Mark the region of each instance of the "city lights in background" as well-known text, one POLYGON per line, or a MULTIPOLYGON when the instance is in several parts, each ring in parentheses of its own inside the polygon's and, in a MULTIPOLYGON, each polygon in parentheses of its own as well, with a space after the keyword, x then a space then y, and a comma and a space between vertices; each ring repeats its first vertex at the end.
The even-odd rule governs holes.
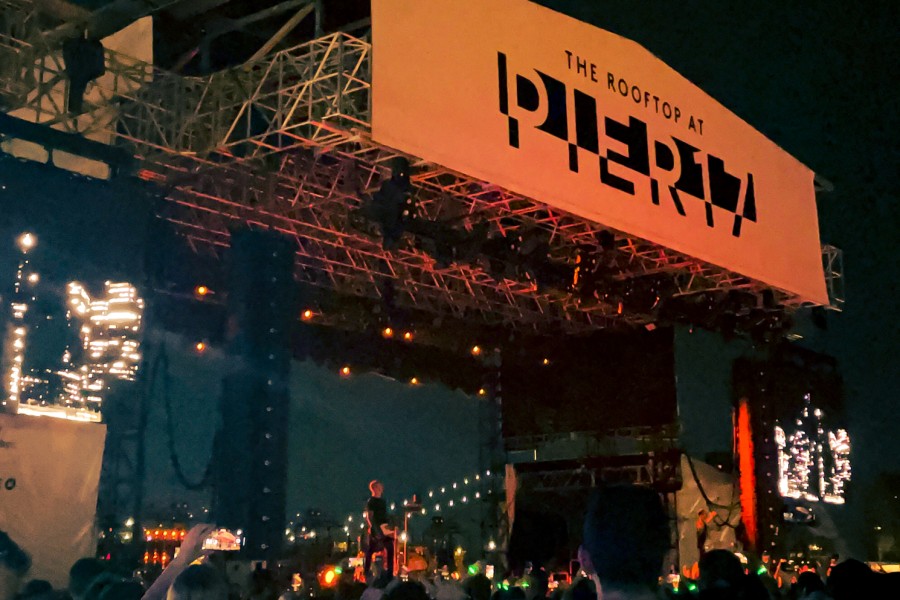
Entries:
POLYGON ((2 402, 4 406, 9 403, 15 408, 20 401, 22 396, 23 386, 26 382, 24 378, 26 368, 24 364, 27 331, 25 319, 28 308, 28 299, 25 295, 23 288, 26 270, 29 266, 28 252, 36 246, 38 240, 34 234, 25 232, 16 239, 16 243, 20 251, 21 255, 17 268, 12 300, 10 304, 11 314, 11 334, 7 336, 6 344, 7 348, 4 354, 10 356, 6 378, 6 393, 2 402))
POLYGON ((27 353, 29 305, 37 300, 33 289, 26 293, 22 283, 27 282, 34 289, 40 281, 40 273, 30 270, 28 252, 37 246, 37 236, 25 232, 15 240, 22 254, 17 271, 14 293, 9 305, 12 323, 6 343, 11 352, 5 368, 6 395, 3 404, 11 403, 13 411, 19 414, 56 417, 79 421, 100 421, 102 401, 117 381, 134 382, 141 361, 140 336, 144 304, 133 285, 121 282, 106 282, 99 297, 91 298, 84 285, 71 281, 58 301, 66 306, 66 344, 57 369, 43 368, 39 371, 30 366, 27 353))
POLYGON ((794 430, 789 433, 780 425, 776 425, 774 433, 777 450, 778 492, 784 497, 816 502, 820 500, 835 504, 843 504, 845 500, 845 487, 851 476, 850 453, 851 449, 849 435, 845 429, 826 431, 822 423, 824 414, 820 409, 812 409, 810 395, 806 393, 801 417, 794 421, 794 430))

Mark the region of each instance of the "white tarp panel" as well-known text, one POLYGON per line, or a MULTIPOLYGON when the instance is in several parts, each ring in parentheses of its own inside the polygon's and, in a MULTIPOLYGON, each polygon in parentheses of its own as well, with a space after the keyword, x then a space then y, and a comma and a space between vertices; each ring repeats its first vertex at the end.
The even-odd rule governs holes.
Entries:
POLYGON ((95 520, 99 481, 106 431, 105 425, 46 417, 0 414, 0 530, 4 531, 31 556, 32 566, 26 578, 48 579, 55 587, 66 587, 69 567, 79 558, 94 555, 96 544, 95 520))

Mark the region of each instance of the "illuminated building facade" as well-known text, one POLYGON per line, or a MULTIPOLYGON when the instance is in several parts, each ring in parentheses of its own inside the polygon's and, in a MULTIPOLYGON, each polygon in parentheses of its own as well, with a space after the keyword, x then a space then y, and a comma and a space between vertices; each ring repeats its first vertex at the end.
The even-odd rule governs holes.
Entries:
POLYGON ((70 331, 77 330, 77 334, 71 336, 74 345, 67 348, 62 358, 63 368, 60 373, 66 403, 99 412, 105 391, 116 381, 134 381, 140 364, 140 335, 144 304, 134 287, 127 283, 105 282, 103 297, 92 299, 81 284, 73 282, 68 285, 67 316, 70 331))
POLYGON ((4 392, 1 407, 14 413, 65 418, 84 421, 100 421, 102 402, 116 382, 134 382, 141 361, 140 340, 144 304, 135 287, 128 283, 106 281, 101 297, 92 298, 82 284, 73 281, 66 288, 66 343, 58 367, 34 369, 26 354, 29 326, 26 317, 30 303, 36 300, 29 289, 40 280, 37 274, 29 271, 28 251, 37 243, 33 236, 25 234, 17 240, 22 256, 18 268, 10 307, 4 356, 4 392))
POLYGON ((24 364, 27 334, 25 318, 28 308, 26 285, 36 283, 38 279, 37 273, 29 273, 30 262, 28 254, 36 244, 36 237, 30 233, 25 233, 17 238, 16 242, 21 254, 17 269, 10 307, 10 318, 8 326, 4 351, 5 361, 5 392, 2 396, 2 407, 15 412, 21 400, 23 388, 28 382, 23 380, 26 373, 24 364))
POLYGON ((804 396, 805 403, 800 417, 794 421, 792 431, 786 432, 781 424, 776 425, 774 433, 777 448, 778 490, 783 497, 815 502, 821 500, 835 504, 843 504, 845 500, 845 488, 851 477, 849 435, 844 428, 826 432, 823 425, 824 412, 817 408, 813 409, 809 393, 804 396))

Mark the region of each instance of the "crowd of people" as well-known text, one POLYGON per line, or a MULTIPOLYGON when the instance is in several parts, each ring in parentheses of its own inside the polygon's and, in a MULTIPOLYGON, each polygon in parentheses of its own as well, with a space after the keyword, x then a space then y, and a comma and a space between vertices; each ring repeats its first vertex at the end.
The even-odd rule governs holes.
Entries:
POLYGON ((250 573, 248 582, 230 581, 220 557, 203 552, 202 545, 213 526, 199 525, 189 531, 177 556, 149 587, 140 580, 111 573, 106 562, 92 558, 79 559, 70 569, 67 589, 57 590, 47 581, 28 578, 30 563, 27 553, 5 534, 0 531, 0 600, 308 600, 312 595, 327 600, 577 600, 656 600, 682 597, 703 600, 856 600, 900 598, 900 574, 876 574, 864 563, 850 559, 830 567, 826 575, 808 570, 781 587, 765 568, 751 569, 730 551, 712 550, 700 558, 698 578, 692 582, 682 578, 678 584, 660 577, 660 569, 670 545, 669 523, 658 495, 647 489, 632 487, 599 489, 593 496, 585 516, 583 542, 579 551, 580 573, 570 582, 554 586, 544 571, 537 567, 526 574, 510 574, 501 581, 489 580, 481 571, 459 580, 420 571, 394 577, 388 570, 377 574, 367 573, 365 583, 354 578, 352 573, 344 573, 333 587, 314 590, 282 581, 262 568, 250 573))

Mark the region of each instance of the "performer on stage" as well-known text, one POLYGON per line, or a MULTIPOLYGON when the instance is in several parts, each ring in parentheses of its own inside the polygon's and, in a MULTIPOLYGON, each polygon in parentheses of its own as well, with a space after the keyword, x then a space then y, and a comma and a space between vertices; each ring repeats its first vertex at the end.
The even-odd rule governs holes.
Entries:
POLYGON ((369 541, 365 552, 364 569, 365 577, 369 576, 373 554, 386 550, 386 556, 384 570, 393 576, 394 558, 394 532, 389 527, 387 515, 387 505, 382 496, 385 488, 379 480, 372 480, 369 485, 371 495, 366 504, 366 517, 369 527, 369 541))

